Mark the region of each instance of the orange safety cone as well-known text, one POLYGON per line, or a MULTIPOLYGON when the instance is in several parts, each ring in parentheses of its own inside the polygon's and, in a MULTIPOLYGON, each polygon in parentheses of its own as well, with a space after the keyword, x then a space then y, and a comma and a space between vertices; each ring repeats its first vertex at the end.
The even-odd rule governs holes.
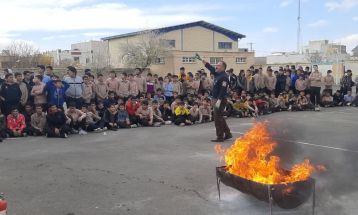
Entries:
POLYGON ((3 193, 0 193, 0 215, 6 215, 7 213, 7 202, 4 197, 3 193))

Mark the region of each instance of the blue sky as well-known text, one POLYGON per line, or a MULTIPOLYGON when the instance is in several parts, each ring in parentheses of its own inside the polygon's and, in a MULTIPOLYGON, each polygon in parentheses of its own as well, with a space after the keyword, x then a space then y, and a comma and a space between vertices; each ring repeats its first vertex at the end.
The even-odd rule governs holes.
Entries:
MULTIPOLYGON (((207 21, 246 35, 246 39, 240 41, 240 47, 248 47, 248 43, 254 43, 253 47, 256 51, 258 56, 266 55, 275 51, 296 51, 297 7, 298 0, 214 0, 198 0, 194 1, 182 0, 154 0, 148 1, 136 0, 33 0, 0 0, 1 11, 0 18, 0 49, 5 47, 14 40, 22 40, 29 41, 42 50, 52 50, 57 48, 69 49, 71 43, 89 40, 149 28, 161 27, 201 20, 207 21)), ((308 40, 328 39, 338 43, 346 44, 349 50, 358 44, 358 0, 302 0, 302 44, 306 44, 308 40)))

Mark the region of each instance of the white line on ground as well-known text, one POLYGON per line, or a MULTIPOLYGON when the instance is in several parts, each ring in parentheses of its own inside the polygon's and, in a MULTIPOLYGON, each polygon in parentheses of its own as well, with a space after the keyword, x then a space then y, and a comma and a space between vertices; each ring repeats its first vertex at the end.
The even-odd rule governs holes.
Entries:
MULTIPOLYGON (((336 147, 327 146, 315 144, 303 142, 301 141, 289 140, 281 139, 281 140, 290 142, 298 144, 311 146, 321 148, 323 148, 337 150, 341 151, 354 153, 358 153, 358 151, 357 150, 353 150, 347 149, 336 147)), ((242 132, 234 131, 230 132, 234 134, 239 134, 243 135, 244 133, 242 132)))

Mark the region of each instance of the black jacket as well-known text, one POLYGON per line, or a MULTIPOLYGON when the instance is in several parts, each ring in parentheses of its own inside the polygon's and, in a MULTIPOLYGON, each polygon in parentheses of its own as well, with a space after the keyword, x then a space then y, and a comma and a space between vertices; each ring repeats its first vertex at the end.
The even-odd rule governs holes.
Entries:
POLYGON ((66 123, 66 118, 65 114, 61 111, 59 111, 55 113, 48 113, 46 119, 47 117, 47 123, 48 127, 53 128, 59 128, 63 127, 66 123))
POLYGON ((214 99, 225 99, 228 95, 229 80, 227 74, 224 72, 216 72, 216 69, 208 63, 206 63, 205 66, 214 76, 214 84, 213 88, 212 95, 214 99))
POLYGON ((4 98, 5 100, 5 104, 8 103, 16 104, 19 103, 22 95, 22 93, 18 84, 16 83, 12 84, 4 83, 1 87, 0 92, 0 96, 4 98))

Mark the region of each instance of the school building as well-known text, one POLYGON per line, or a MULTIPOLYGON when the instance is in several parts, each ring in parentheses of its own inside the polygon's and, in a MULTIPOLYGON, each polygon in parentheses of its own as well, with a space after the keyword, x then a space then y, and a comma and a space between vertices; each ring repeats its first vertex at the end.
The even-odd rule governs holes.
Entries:
POLYGON ((151 65, 150 69, 154 73, 162 75, 169 73, 178 74, 180 67, 185 67, 187 72, 195 72, 203 67, 202 63, 195 59, 195 54, 198 53, 201 57, 209 62, 213 65, 217 64, 221 60, 227 61, 228 68, 233 68, 236 74, 241 69, 246 69, 255 63, 254 52, 250 52, 246 49, 239 49, 239 41, 246 36, 204 21, 190 23, 151 30, 142 31, 102 38, 102 40, 107 42, 110 62, 110 65, 115 68, 123 68, 124 66, 121 61, 120 57, 120 47, 124 44, 134 42, 144 33, 150 31, 160 32, 162 40, 166 40, 170 47, 166 55, 158 58, 155 64, 151 65))

